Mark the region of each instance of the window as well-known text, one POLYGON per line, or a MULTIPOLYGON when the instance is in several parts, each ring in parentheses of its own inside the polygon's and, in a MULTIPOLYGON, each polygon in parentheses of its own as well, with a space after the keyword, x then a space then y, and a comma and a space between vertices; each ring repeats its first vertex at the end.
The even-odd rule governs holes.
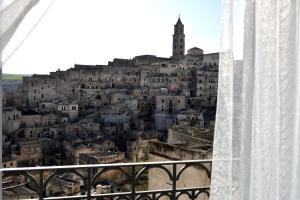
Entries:
POLYGON ((6 168, 6 164, 3 164, 3 167, 6 168))
POLYGON ((43 96, 45 95, 41 94, 41 98, 45 97, 43 96))
POLYGON ((164 99, 162 99, 161 102, 164 103, 164 99))
POLYGON ((72 106, 72 110, 76 110, 76 106, 72 106))

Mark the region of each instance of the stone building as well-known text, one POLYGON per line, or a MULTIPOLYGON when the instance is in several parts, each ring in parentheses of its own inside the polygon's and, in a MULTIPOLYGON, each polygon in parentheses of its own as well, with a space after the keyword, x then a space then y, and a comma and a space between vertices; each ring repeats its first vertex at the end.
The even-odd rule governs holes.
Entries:
POLYGON ((192 127, 196 126, 199 127, 204 128, 204 120, 203 113, 193 109, 186 109, 178 112, 175 117, 176 125, 190 126, 192 127))
POLYGON ((67 157, 70 162, 76 165, 77 164, 79 164, 80 160, 80 155, 83 154, 100 153, 98 152, 109 151, 114 150, 116 147, 114 142, 106 139, 103 140, 98 141, 94 141, 96 140, 90 142, 81 140, 78 140, 78 142, 72 141, 64 141, 64 146, 67 157))
POLYGON ((213 129, 195 127, 185 126, 180 126, 174 125, 168 129, 168 140, 167 140, 169 144, 178 145, 191 149, 212 149, 213 143, 213 129))
POLYGON ((57 105, 57 109, 56 107, 57 112, 64 113, 68 115, 71 121, 77 118, 78 116, 78 104, 73 104, 61 103, 57 105))
MULTIPOLYGON (((6 95, 5 104, 14 106, 3 108, 3 131, 7 134, 13 134, 15 141, 28 140, 51 139, 59 145, 64 146, 71 161, 78 161, 80 152, 94 152, 91 145, 82 141, 93 141, 97 139, 110 139, 117 134, 128 134, 135 131, 155 131, 165 132, 174 125, 185 126, 205 127, 213 121, 213 117, 209 116, 215 108, 218 78, 218 53, 204 54, 202 49, 196 47, 189 49, 185 55, 185 39, 184 26, 179 17, 174 27, 172 54, 170 58, 159 57, 152 55, 144 55, 136 56, 132 59, 115 58, 106 65, 92 65, 76 64, 71 68, 64 71, 58 70, 47 75, 35 75, 23 78, 22 85, 18 88, 15 96, 18 101, 13 101, 13 94, 6 95), (71 142, 70 137, 74 137, 71 142), (22 93, 23 97, 19 98, 22 93)), ((46 154, 41 156, 52 157, 46 154)))
MULTIPOLYGON (((203 149, 193 150, 184 148, 177 146, 159 142, 149 141, 149 157, 150 161, 158 161, 179 160, 210 159, 212 153, 211 149, 203 149)), ((210 179, 206 171, 199 167, 195 166, 191 166, 184 171, 176 183, 177 188, 198 187, 210 186, 210 179)), ((172 182, 166 172, 161 169, 157 168, 149 169, 148 176, 148 190, 167 189, 172 189, 172 182)), ((210 198, 205 194, 201 194, 195 199, 200 200, 207 200, 210 198)), ((180 171, 183 167, 183 165, 177 165, 176 172, 180 171)), ((166 168, 172 172, 173 169, 171 165, 165 165, 166 168)), ((184 195, 179 199, 190 199, 188 196, 184 195)), ((211 167, 209 164, 204 164, 210 172, 211 167)), ((162 199, 170 199, 164 196, 162 199)))
POLYGON ((20 111, 14 107, 3 107, 2 111, 2 115, 3 133, 8 134, 10 134, 16 131, 20 128, 21 124, 21 119, 22 115, 21 111, 20 111))
POLYGON ((178 60, 179 59, 184 59, 185 51, 185 41, 184 26, 181 21, 179 16, 177 23, 174 26, 173 44, 173 50, 172 59, 178 60))
POLYGON ((18 167, 27 166, 31 166, 42 165, 43 159, 42 145, 40 141, 38 140, 29 140, 25 139, 25 140, 18 141, 17 145, 14 149, 16 157, 18 167))
POLYGON ((173 96, 169 95, 171 96, 156 96, 155 99, 155 109, 159 111, 165 111, 171 113, 177 111, 178 111, 185 108, 185 97, 183 96, 173 96))
POLYGON ((79 155, 79 164, 100 164, 111 163, 124 162, 125 158, 125 154, 124 152, 114 151, 100 151, 102 152, 92 153, 84 153, 79 155))

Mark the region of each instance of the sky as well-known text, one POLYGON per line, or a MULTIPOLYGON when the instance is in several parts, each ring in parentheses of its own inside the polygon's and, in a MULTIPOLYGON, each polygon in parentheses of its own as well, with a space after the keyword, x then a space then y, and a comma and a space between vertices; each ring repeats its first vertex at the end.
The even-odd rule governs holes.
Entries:
POLYGON ((148 54, 165 57, 170 57, 172 53, 172 38, 174 27, 179 15, 185 27, 185 33, 186 51, 195 46, 203 49, 204 53, 219 52, 220 40, 220 10, 221 0, 98 0, 41 0, 29 13, 22 22, 4 50, 2 55, 3 67, 3 73, 24 74, 47 74, 58 69, 65 70, 72 67, 76 64, 106 64, 115 58, 133 58, 134 56, 148 54), (18 49, 14 51, 29 32, 31 32, 18 49), (46 14, 40 18, 50 5, 52 5, 46 14))

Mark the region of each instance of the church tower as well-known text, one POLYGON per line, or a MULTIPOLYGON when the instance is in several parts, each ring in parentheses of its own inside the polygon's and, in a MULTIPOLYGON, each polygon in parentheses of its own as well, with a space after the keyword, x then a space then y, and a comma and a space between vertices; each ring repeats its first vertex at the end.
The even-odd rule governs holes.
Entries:
POLYGON ((177 23, 174 26, 173 43, 173 50, 172 59, 177 60, 183 59, 185 54, 185 41, 184 26, 181 21, 179 16, 177 23))

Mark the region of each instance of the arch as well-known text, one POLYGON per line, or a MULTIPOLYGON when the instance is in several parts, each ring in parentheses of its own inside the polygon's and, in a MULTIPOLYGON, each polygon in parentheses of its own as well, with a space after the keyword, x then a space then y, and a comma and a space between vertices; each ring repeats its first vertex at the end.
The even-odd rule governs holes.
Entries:
POLYGON ((143 168, 143 169, 139 171, 136 177, 136 182, 137 182, 141 175, 141 174, 147 170, 154 168, 159 168, 166 172, 169 177, 170 180, 172 180, 172 175, 170 171, 164 166, 159 165, 157 166, 147 166, 143 168))
POLYGON ((159 200, 161 197, 166 196, 170 199, 169 200, 173 199, 172 198, 170 194, 166 193, 163 193, 159 194, 156 198, 156 200, 159 200))
POLYGON ((129 200, 131 199, 127 196, 119 196, 114 200, 129 200))
POLYGON ((126 178, 130 178, 130 176, 125 170, 120 167, 111 167, 109 168, 103 168, 94 175, 91 180, 91 185, 94 185, 95 182, 97 177, 98 177, 102 174, 108 171, 113 170, 117 170, 122 172, 123 173, 128 177, 126 178))
POLYGON ((186 195, 191 199, 193 199, 191 194, 187 191, 181 191, 183 192, 179 192, 176 196, 176 199, 180 199, 178 198, 182 195, 186 195))
POLYGON ((209 189, 203 189, 199 190, 195 195, 195 198, 197 198, 200 194, 205 193, 209 198, 210 196, 210 194, 209 189))
POLYGON ((85 177, 80 173, 74 169, 58 169, 56 170, 52 173, 52 174, 48 176, 46 180, 45 180, 43 185, 44 189, 45 192, 46 190, 46 188, 50 181, 57 175, 64 173, 68 173, 75 174, 81 178, 84 184, 84 186, 88 187, 87 186, 87 182, 85 177))
POLYGON ((146 194, 140 194, 142 195, 138 195, 136 199, 136 200, 143 199, 152 200, 150 196, 146 194))
POLYGON ((200 163, 188 163, 190 164, 185 164, 179 171, 178 176, 177 174, 176 180, 180 180, 179 179, 181 175, 187 168, 192 167, 199 167, 205 171, 209 179, 210 177, 211 179, 211 173, 208 169, 207 167, 200 163))
POLYGON ((18 171, 20 172, 16 171, 18 172, 4 172, 4 175, 2 176, 2 180, 9 176, 15 176, 22 175, 28 178, 33 182, 34 186, 32 189, 33 190, 37 193, 39 194, 39 181, 36 180, 32 175, 27 172, 23 171, 18 171))

